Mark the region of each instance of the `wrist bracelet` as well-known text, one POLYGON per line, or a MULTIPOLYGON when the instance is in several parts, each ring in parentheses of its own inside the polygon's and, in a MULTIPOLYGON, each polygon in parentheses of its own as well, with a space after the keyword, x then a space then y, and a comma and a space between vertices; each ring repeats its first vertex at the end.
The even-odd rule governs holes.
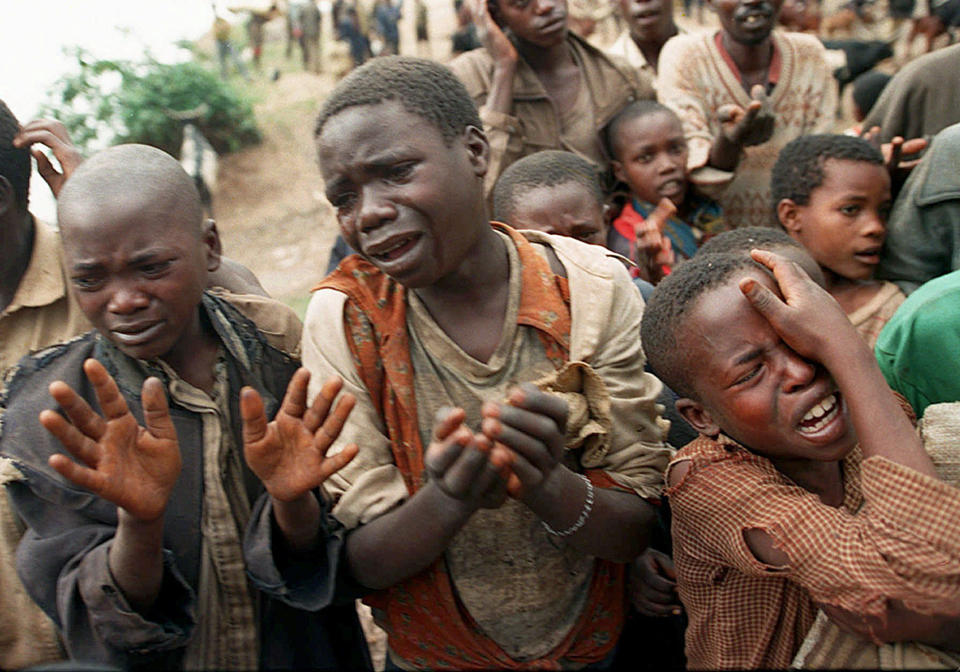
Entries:
POLYGON ((594 500, 594 487, 590 480, 584 475, 577 474, 584 482, 586 486, 586 495, 583 508, 577 520, 568 529, 561 531, 556 531, 545 521, 541 521, 543 526, 548 533, 554 536, 561 537, 566 537, 572 535, 583 527, 591 513, 594 500))

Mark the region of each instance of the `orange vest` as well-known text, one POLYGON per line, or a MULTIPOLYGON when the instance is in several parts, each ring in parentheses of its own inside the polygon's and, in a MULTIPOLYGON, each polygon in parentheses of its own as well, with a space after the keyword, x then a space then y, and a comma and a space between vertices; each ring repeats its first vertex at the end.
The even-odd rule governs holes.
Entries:
MULTIPOLYGON (((586 607, 568 635, 547 657, 523 662, 510 658, 494 641, 482 633, 456 596, 441 556, 430 567, 390 588, 369 595, 364 602, 384 613, 390 648, 405 661, 425 669, 560 669, 560 662, 586 664, 602 660, 613 648, 623 624, 626 604, 625 565, 596 559, 586 607)), ((348 295, 344 316, 348 340, 360 376, 387 430, 394 459, 411 495, 423 486, 425 480, 424 451, 418 429, 413 370, 409 351, 404 288, 356 254, 343 260, 337 270, 315 288, 333 288, 348 295)), ((549 359, 558 369, 568 358, 571 323, 567 279, 555 275, 546 261, 522 235, 501 224, 493 225, 510 236, 516 245, 522 270, 522 290, 517 322, 537 329, 549 359)), ((586 474, 598 487, 618 487, 604 471, 592 470, 586 474)))

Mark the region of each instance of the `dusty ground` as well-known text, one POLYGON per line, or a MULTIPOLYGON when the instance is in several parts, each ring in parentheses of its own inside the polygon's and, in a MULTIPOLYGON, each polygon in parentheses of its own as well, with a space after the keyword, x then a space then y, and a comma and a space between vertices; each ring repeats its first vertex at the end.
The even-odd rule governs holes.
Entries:
MULTIPOLYGON (((221 158, 214 209, 226 254, 251 268, 269 293, 302 311, 308 299, 310 288, 323 277, 336 229, 332 209, 324 197, 312 137, 313 124, 322 101, 348 66, 344 44, 331 39, 329 17, 324 17, 323 72, 317 75, 301 71, 296 48, 290 61, 284 56, 282 19, 269 24, 262 72, 248 85, 238 78, 235 83, 247 87, 255 102, 255 113, 264 137, 261 145, 221 158), (275 82, 270 76, 276 68, 281 74, 275 82)), ((429 0, 431 39, 429 52, 423 48, 419 55, 445 60, 449 53, 449 36, 453 26, 452 1, 429 0)), ((411 22, 401 23, 401 53, 418 53, 411 22)))

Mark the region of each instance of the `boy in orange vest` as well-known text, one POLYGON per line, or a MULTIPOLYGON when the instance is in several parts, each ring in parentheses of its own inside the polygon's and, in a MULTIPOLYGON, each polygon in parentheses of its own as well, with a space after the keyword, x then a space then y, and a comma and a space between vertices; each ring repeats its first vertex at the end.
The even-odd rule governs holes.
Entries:
POLYGON ((402 668, 508 669, 583 666, 611 657, 622 624, 625 604, 624 565, 646 547, 669 451, 655 401, 661 385, 645 371, 638 335, 643 303, 623 264, 604 249, 566 238, 490 225, 482 190, 490 151, 476 108, 462 84, 443 66, 419 58, 378 58, 346 77, 326 101, 315 129, 327 198, 334 205, 344 237, 359 254, 348 258, 320 285, 308 308, 303 339, 305 363, 317 381, 337 373, 358 403, 331 451, 356 442, 360 454, 325 485, 335 516, 349 531, 346 559, 356 581, 376 591, 368 600, 387 632, 390 663, 402 668))

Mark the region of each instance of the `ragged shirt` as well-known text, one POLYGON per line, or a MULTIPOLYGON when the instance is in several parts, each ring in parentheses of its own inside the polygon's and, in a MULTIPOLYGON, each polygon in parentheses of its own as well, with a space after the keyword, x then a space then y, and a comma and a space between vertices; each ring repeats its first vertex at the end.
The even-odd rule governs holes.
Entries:
MULTIPOLYGON (((32 597, 58 624, 72 660, 130 668, 143 666, 206 669, 354 667, 360 638, 338 647, 327 625, 337 563, 344 535, 332 528, 310 564, 330 570, 322 592, 316 588, 311 612, 301 611, 255 593, 247 572, 259 588, 273 587, 282 581, 283 568, 275 566, 278 556, 269 542, 272 531, 268 498, 261 483, 242 462, 238 389, 247 384, 261 392, 268 418, 274 414, 299 361, 299 321, 290 309, 268 298, 206 293, 198 310, 217 335, 222 355, 217 366, 215 390, 211 395, 187 384, 162 362, 130 359, 95 331, 21 361, 4 394, 0 449, 4 462, 3 481, 28 529, 18 550, 18 571, 32 597), (147 615, 133 610, 109 571, 108 558, 118 522, 116 506, 66 481, 47 464, 49 454, 63 450, 57 441, 36 422, 37 409, 51 406, 46 388, 51 380, 63 380, 96 406, 92 390, 82 374, 82 362, 95 356, 110 371, 136 420, 143 422, 139 393, 146 376, 158 376, 168 390, 171 418, 178 435, 183 466, 164 515, 163 584, 157 601, 147 615)), ((359 627, 352 606, 332 619, 359 627)))
POLYGON ((680 482, 667 489, 673 516, 672 534, 679 595, 689 617, 685 649, 690 669, 775 669, 788 667, 814 622, 818 601, 862 614, 884 615, 888 599, 902 599, 909 610, 960 614, 960 529, 955 523, 960 515, 960 490, 879 456, 864 460, 858 446, 841 463, 845 497, 839 509, 823 504, 817 496, 793 483, 767 460, 721 434, 717 439, 701 436, 678 452, 670 467, 686 460, 691 466, 680 482), (762 529, 790 559, 790 567, 775 567, 760 562, 748 548, 743 534, 748 529, 762 529))

